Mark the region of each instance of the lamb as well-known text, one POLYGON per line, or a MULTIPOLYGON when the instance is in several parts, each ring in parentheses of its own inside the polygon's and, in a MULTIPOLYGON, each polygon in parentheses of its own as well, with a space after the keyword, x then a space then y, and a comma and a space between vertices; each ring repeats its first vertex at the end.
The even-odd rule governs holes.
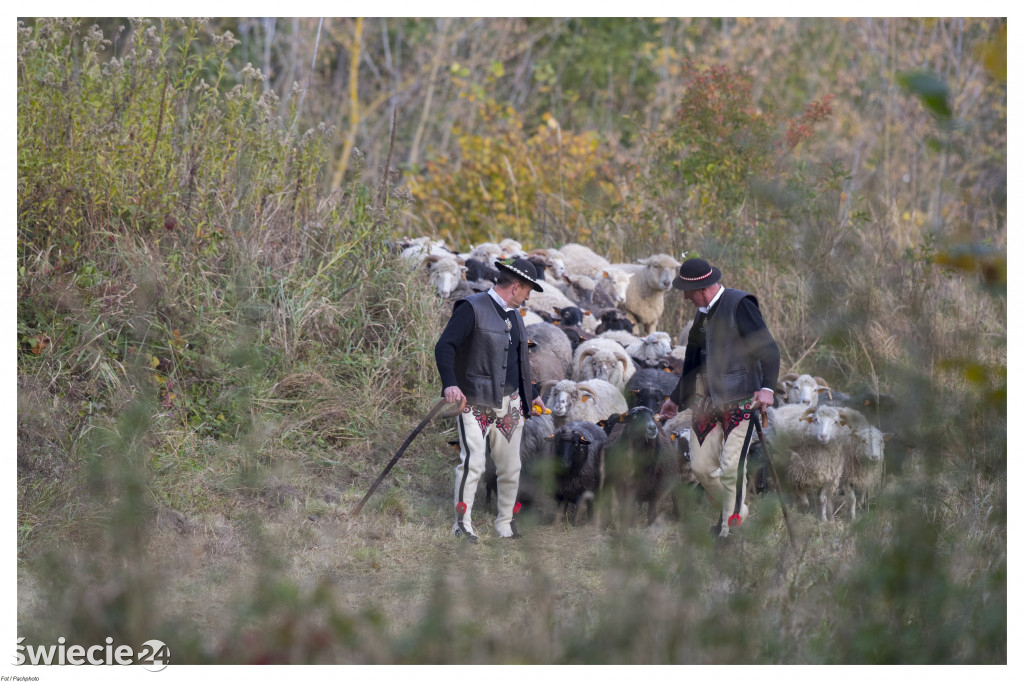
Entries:
POLYGON ((839 409, 829 406, 810 408, 795 404, 768 409, 769 429, 772 443, 782 455, 786 480, 804 505, 808 506, 807 491, 818 490, 818 516, 823 521, 827 520, 832 504, 832 500, 839 487, 843 471, 845 455, 843 448, 833 441, 840 423, 839 409))
POLYGON ((605 432, 592 422, 579 420, 562 425, 549 438, 552 444, 555 463, 555 498, 563 514, 567 513, 569 504, 575 505, 574 523, 578 523, 585 504, 591 519, 593 516, 593 501, 599 490, 600 484, 600 465, 601 453, 607 438, 605 432))
POLYGON ((631 524, 637 506, 647 502, 647 524, 651 525, 656 519, 659 505, 673 490, 680 479, 676 448, 670 437, 656 421, 654 412, 647 407, 639 406, 631 409, 624 415, 620 416, 619 422, 613 429, 604 448, 602 472, 602 489, 609 489, 618 503, 620 517, 627 525, 631 524))
POLYGON ((601 271, 596 280, 593 306, 602 305, 606 307, 615 307, 624 303, 626 299, 626 292, 633 274, 620 268, 610 267, 601 271))
POLYGON ((846 428, 840 430, 838 438, 845 457, 840 485, 845 498, 849 500, 851 519, 856 519, 858 494, 863 502, 871 492, 880 489, 884 456, 884 444, 893 434, 885 433, 870 423, 864 415, 851 408, 839 408, 840 421, 846 428))
MULTIPOLYGON (((537 343, 545 352, 550 353, 558 359, 562 372, 562 378, 566 378, 571 376, 573 365, 573 350, 569 339, 559 326, 548 323, 540 323, 527 326, 526 331, 528 339, 537 343)), ((536 380, 544 382, 535 372, 531 372, 536 380)), ((532 357, 536 351, 531 349, 531 371, 533 362, 532 357)))
POLYGON ((658 254, 637 261, 645 267, 632 276, 626 291, 626 300, 621 307, 633 317, 641 334, 646 335, 656 330, 664 309, 664 295, 671 287, 680 265, 674 258, 665 254, 658 254))
POLYGON ((790 372, 782 375, 779 379, 778 384, 781 390, 781 396, 787 404, 801 404, 805 407, 815 407, 818 403, 820 393, 829 392, 831 398, 830 388, 824 379, 806 374, 798 374, 790 372))
POLYGON ((625 389, 626 384, 635 372, 637 368, 627 353, 613 341, 605 339, 591 339, 580 344, 574 352, 573 361, 572 378, 577 381, 583 381, 589 379, 603 379, 613 384, 621 390, 625 389))
POLYGON ((656 366, 660 361, 671 353, 673 347, 670 335, 665 332, 652 332, 638 342, 634 342, 626 347, 626 351, 636 364, 648 367, 656 366))
POLYGON ((466 268, 462 260, 452 255, 442 257, 435 254, 431 254, 425 257, 422 261, 428 269, 429 275, 429 282, 435 287, 442 298, 448 298, 456 288, 466 272, 466 268))
POLYGON ((565 265, 568 274, 584 274, 595 278, 610 265, 609 261, 589 248, 577 243, 571 243, 562 246, 559 250, 562 255, 565 265))
MULTIPOLYGON (((599 379, 593 379, 581 382, 567 379, 554 384, 550 397, 544 401, 552 410, 556 427, 572 421, 583 420, 595 423, 613 413, 627 411, 628 407, 621 391, 609 382, 599 379)), ((541 387, 544 394, 552 382, 548 382, 541 387)))
POLYGON ((638 369, 629 380, 626 385, 624 393, 629 407, 644 406, 657 413, 663 404, 678 384, 678 377, 664 370, 650 369, 638 369))

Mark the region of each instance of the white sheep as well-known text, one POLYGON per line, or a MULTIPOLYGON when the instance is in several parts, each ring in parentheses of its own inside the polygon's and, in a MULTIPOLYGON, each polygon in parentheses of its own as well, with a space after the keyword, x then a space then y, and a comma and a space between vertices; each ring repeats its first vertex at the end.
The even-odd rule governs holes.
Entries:
POLYGON ((881 488, 884 454, 884 443, 892 434, 885 433, 870 423, 863 414, 851 408, 839 408, 840 423, 847 428, 840 429, 838 437, 840 446, 844 453, 844 466, 840 486, 849 502, 851 519, 856 519, 858 494, 863 502, 869 494, 881 488))
POLYGON ((806 374, 798 374, 790 372, 779 377, 778 383, 781 388, 785 403, 790 404, 799 404, 805 407, 816 407, 820 394, 831 391, 824 379, 806 374))
POLYGON ((594 296, 599 299, 595 302, 611 306, 619 306, 625 302, 627 289, 633 274, 617 267, 609 267, 602 270, 596 278, 595 292, 594 296))
POLYGON ((502 258, 502 249, 498 244, 491 242, 484 242, 474 247, 468 254, 458 254, 465 259, 472 258, 482 261, 492 268, 494 261, 502 258))
MULTIPOLYGON (((579 420, 584 420, 596 423, 612 414, 628 412, 626 400, 620 390, 608 382, 598 379, 580 382, 565 380, 555 383, 546 404, 550 405, 556 428, 566 423, 579 420)), ((543 394, 552 382, 547 382, 542 389, 543 394)))
POLYGON ((623 330, 609 330, 601 333, 596 337, 611 340, 621 345, 625 349, 634 344, 642 342, 642 338, 634 335, 627 331, 623 330))
POLYGON ((573 355, 572 378, 579 381, 595 378, 600 378, 617 385, 621 390, 636 371, 636 365, 622 347, 615 341, 598 337, 584 341, 577 346, 573 355))
POLYGON ((534 249, 528 255, 539 257, 546 261, 545 281, 553 283, 561 282, 563 277, 567 274, 564 257, 558 249, 534 249))
POLYGON ((442 298, 448 298, 460 283, 467 268, 462 260, 450 254, 443 256, 432 254, 426 257, 423 261, 429 272, 429 282, 435 287, 442 298))
POLYGON ((637 261, 645 267, 632 276, 626 291, 626 300, 621 306, 636 322, 638 332, 643 335, 655 331, 664 309, 664 295, 672 286, 672 282, 676 275, 680 264, 671 256, 664 254, 657 254, 637 261))
POLYGON ((428 237, 421 237, 402 242, 403 248, 401 252, 401 257, 410 264, 419 265, 429 256, 445 257, 454 255, 445 245, 442 240, 432 239, 428 237))
POLYGON ((584 274, 597 278, 603 269, 608 268, 610 264, 608 260, 594 252, 590 248, 577 243, 571 243, 562 246, 559 250, 562 256, 568 274, 584 274))
POLYGON ((523 249, 522 244, 514 239, 507 238, 498 243, 502 253, 502 257, 506 258, 510 257, 519 258, 526 258, 527 254, 523 249))
POLYGON ((807 499, 807 491, 818 491, 818 516, 823 522, 831 514, 832 501, 840 485, 844 466, 845 452, 836 439, 840 424, 839 409, 829 406, 819 406, 815 408, 806 408, 802 405, 784 405, 778 408, 768 408, 770 441, 780 454, 786 479, 794 493, 804 505, 810 506, 807 499))
POLYGON ((646 366, 650 366, 669 355, 673 348, 671 337, 667 332, 651 332, 639 341, 629 344, 625 350, 630 357, 646 366))

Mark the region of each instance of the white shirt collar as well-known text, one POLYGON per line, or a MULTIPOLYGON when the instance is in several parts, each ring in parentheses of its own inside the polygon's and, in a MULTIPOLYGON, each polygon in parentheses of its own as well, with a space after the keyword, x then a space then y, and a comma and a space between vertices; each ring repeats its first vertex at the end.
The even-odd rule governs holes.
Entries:
POLYGON ((724 292, 724 287, 720 286, 716 294, 709 303, 707 307, 699 307, 698 310, 702 313, 707 314, 710 308, 714 306, 724 292))
POLYGON ((507 304, 495 290, 493 286, 492 288, 488 289, 487 293, 503 308, 505 312, 509 312, 513 310, 513 308, 510 308, 507 304))

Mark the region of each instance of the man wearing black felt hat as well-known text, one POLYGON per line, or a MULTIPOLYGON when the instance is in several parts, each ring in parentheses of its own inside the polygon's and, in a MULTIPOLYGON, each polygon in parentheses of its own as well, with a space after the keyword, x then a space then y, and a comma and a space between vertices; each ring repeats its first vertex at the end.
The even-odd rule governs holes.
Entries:
POLYGON ((727 537, 731 526, 739 525, 747 515, 745 500, 745 462, 754 427, 751 421, 762 407, 772 405, 780 364, 779 350, 761 315, 757 299, 747 292, 720 285, 721 271, 701 258, 690 258, 683 262, 673 284, 697 310, 688 336, 682 375, 676 388, 661 408, 662 419, 670 419, 681 409, 693 408, 690 442, 691 466, 699 481, 722 511, 714 532, 721 537, 727 537))
MULTIPOLYGON (((534 290, 543 291, 533 264, 521 258, 495 261, 499 274, 495 285, 488 291, 471 295, 455 303, 451 317, 435 348, 435 357, 446 402, 461 404, 458 422, 460 460, 455 471, 455 518, 451 531, 456 537, 475 544, 479 540, 472 527, 472 509, 477 485, 485 467, 485 454, 489 452, 495 464, 497 476, 497 514, 493 527, 500 538, 520 538, 515 521, 520 467, 520 444, 524 422, 531 414, 522 396, 532 396, 527 337, 519 308, 534 290)), ((531 402, 544 411, 543 401, 538 397, 531 402)))

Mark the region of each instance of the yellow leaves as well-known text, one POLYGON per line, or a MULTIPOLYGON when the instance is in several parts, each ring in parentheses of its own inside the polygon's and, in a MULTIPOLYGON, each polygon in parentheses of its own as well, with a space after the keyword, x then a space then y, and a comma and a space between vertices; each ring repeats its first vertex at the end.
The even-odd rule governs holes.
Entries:
POLYGON ((28 338, 28 342, 32 353, 36 355, 42 354, 51 344, 51 339, 45 334, 40 333, 28 338))
POLYGON ((160 366, 160 361, 158 357, 151 355, 149 358, 149 363, 151 367, 155 369, 160 366))

